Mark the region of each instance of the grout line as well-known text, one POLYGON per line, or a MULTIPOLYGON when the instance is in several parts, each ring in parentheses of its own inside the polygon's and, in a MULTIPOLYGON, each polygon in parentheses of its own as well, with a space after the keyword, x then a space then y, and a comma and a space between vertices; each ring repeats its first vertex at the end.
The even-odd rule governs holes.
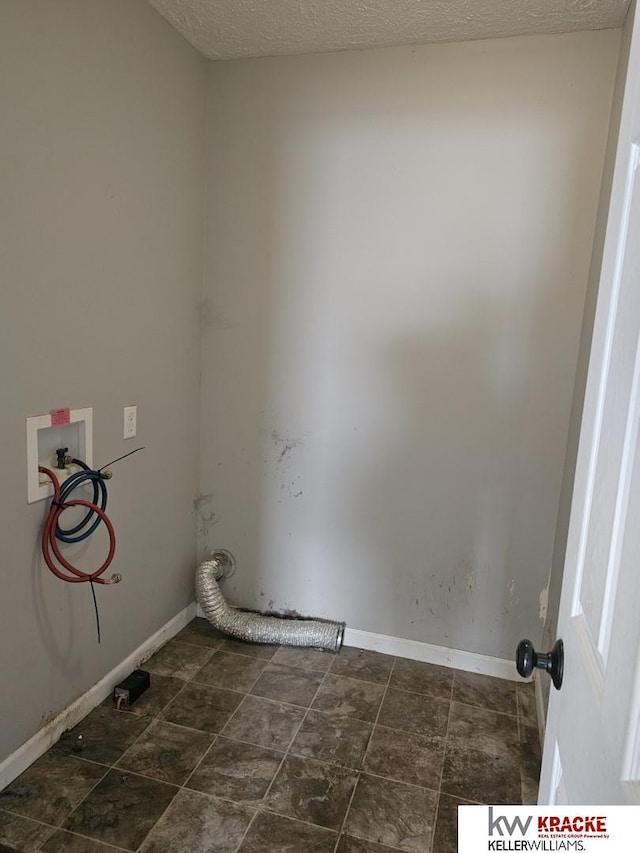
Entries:
POLYGON ((62 825, 69 817, 72 813, 76 811, 95 789, 105 778, 111 770, 111 766, 107 767, 104 765, 100 765, 101 767, 105 767, 105 771, 96 782, 78 802, 64 817, 63 821, 58 826, 58 828, 63 828, 62 825))
POLYGON ((388 692, 389 686, 397 659, 394 655, 387 679, 378 708, 365 749, 362 756, 361 767, 357 772, 357 778, 340 828, 334 849, 334 853, 336 852, 345 828, 350 811, 361 777, 361 773, 366 771, 364 765, 369 747, 372 741, 381 711, 388 692))
MULTIPOLYGON (((244 842, 244 841, 248 834, 260 811, 260 804, 258 804, 255 809, 255 811, 245 830, 240 839, 237 846, 234 849, 234 853, 238 853, 244 842)), ((279 772, 279 768, 276 774, 279 772)), ((265 796, 269 789, 267 791, 264 796, 265 796)))
POLYGON ((340 837, 339 831, 330 827, 324 826, 299 817, 298 816, 294 817, 290 815, 279 812, 270 807, 266 809, 269 813, 294 822, 298 822, 313 828, 314 829, 329 832, 332 834, 337 835, 338 841, 340 837))
POLYGON ((366 769, 357 772, 376 778, 388 783, 414 788, 420 791, 428 791, 432 793, 438 794, 438 790, 434 788, 430 788, 416 783, 381 775, 366 769))
POLYGON ((257 816, 261 811, 267 799, 273 785, 280 772, 285 761, 289 755, 291 747, 305 720, 313 702, 314 701, 321 686, 326 678, 327 672, 324 672, 322 677, 312 697, 300 722, 296 728, 287 748, 277 769, 263 796, 261 801, 258 805, 254 814, 236 848, 234 853, 238 853, 257 816))
POLYGON ((217 645, 211 645, 207 643, 190 642, 188 639, 178 639, 177 634, 173 639, 180 643, 184 645, 188 645, 195 648, 208 649, 212 651, 218 651, 223 640, 213 640, 219 644, 217 645))
POLYGON ((58 829, 62 827, 54 825, 33 817, 27 817, 23 815, 15 813, 4 807, 0 807, 0 815, 5 814, 13 817, 17 817, 23 820, 33 822, 39 825, 53 829, 58 829))
MULTIPOLYGON (((387 849, 393 853, 403 853, 402 849, 400 848, 393 847, 385 843, 383 849, 387 849)), ((351 837, 355 839, 363 841, 367 843, 371 843, 370 840, 363 837, 354 833, 351 837)))
MULTIPOLYGON (((58 831, 64 832, 84 838, 89 838, 89 836, 83 836, 80 834, 64 828, 62 825, 58 825, 50 824, 36 818, 30 817, 15 813, 0 807, 0 815, 4 814, 11 817, 16 817, 27 822, 31 822, 48 829, 52 831, 40 843, 37 849, 40 850, 53 836, 58 831)), ((125 849, 114 845, 110 845, 111 849, 123 850, 127 853, 132 853, 125 849)), ((96 841, 96 839, 91 838, 90 841, 96 841)), ((105 842, 101 842, 109 846, 105 842)))
POLYGON ((371 732, 364 751, 362 755, 362 759, 356 783, 353 787, 347 808, 344 814, 335 847, 332 849, 336 852, 346 825, 354 798, 362 777, 360 774, 365 772, 364 764, 379 719, 381 710, 387 695, 391 681, 391 677, 395 668, 397 659, 394 654, 387 678, 387 682, 384 686, 375 719, 371 728, 371 732))
POLYGON ((113 768, 123 770, 126 768, 116 768, 117 763, 120 761, 129 753, 142 737, 154 724, 158 719, 154 717, 149 718, 149 722, 136 738, 134 740, 124 751, 118 758, 115 763, 109 765, 113 768))
POLYGON ((394 655, 382 696, 375 719, 373 722, 371 733, 364 752, 362 760, 362 768, 364 771, 364 765, 368 750, 372 741, 382 708, 386 699, 392 677, 395 667, 397 658, 394 655))
MULTIPOLYGON (((101 840, 66 829, 61 826, 58 826, 53 828, 83 840, 88 840, 94 843, 98 843, 105 846, 107 850, 112 850, 123 851, 123 853, 131 853, 130 848, 125 848, 105 842, 101 840)), ((47 839, 44 839, 38 847, 38 850, 42 850, 44 846, 52 838, 55 833, 54 831, 47 839)))
MULTIPOLYGON (((136 850, 140 850, 150 835, 155 830, 159 823, 174 803, 175 799, 181 788, 176 786, 176 791, 169 802, 166 807, 158 817, 139 844, 136 850)), ((133 774, 137 776, 142 774, 133 774)), ((142 777, 146 779, 150 777, 142 777)), ((164 783, 168 785, 172 783, 164 783)), ((159 781, 158 779, 153 781, 159 781)))
MULTIPOLYGON (((210 733, 213 734, 213 739, 211 744, 204 752, 200 759, 196 763, 192 770, 181 785, 182 788, 187 788, 188 783, 200 767, 205 759, 206 757, 217 743, 221 734, 217 733, 210 733)), ((197 789, 188 788, 188 790, 195 790, 197 789)), ((205 793, 204 791, 199 793, 205 793)))
POLYGON ((453 703, 453 698, 455 686, 455 670, 454 672, 451 687, 449 702, 449 711, 444 739, 444 744, 438 789, 438 797, 434 814, 433 829, 430 846, 432 851, 435 839, 436 830, 438 817, 440 809, 440 803, 442 795, 442 782, 446 757, 453 703))
POLYGON ((346 809, 344 817, 337 835, 336 843, 334 847, 334 853, 336 852, 340 843, 340 840, 343 835, 347 820, 356 791, 360 782, 361 774, 360 776, 360 771, 357 771, 357 778, 346 809))

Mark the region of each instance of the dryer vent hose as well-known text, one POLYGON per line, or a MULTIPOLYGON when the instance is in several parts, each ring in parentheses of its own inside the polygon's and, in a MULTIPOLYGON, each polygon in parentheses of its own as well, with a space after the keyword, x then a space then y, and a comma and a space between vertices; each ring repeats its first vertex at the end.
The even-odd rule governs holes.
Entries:
POLYGON ((273 644, 321 649, 337 653, 341 647, 346 623, 319 620, 282 618, 239 610, 231 606, 225 600, 217 582, 225 576, 225 567, 232 565, 230 555, 225 551, 215 551, 210 560, 203 562, 196 571, 196 597, 207 619, 213 627, 234 638, 248 642, 273 644))

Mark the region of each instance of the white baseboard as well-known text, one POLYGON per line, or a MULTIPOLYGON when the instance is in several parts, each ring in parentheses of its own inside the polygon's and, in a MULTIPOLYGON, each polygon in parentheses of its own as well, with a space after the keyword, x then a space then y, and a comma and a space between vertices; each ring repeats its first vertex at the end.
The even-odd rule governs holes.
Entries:
POLYGON ((516 670, 515 661, 430 644, 418 641, 378 634, 360 630, 347 628, 344 637, 344 645, 366 649, 419 661, 516 681, 522 681, 516 670))
MULTIPOLYGON (((346 627, 342 645, 376 651, 387 654, 449 667, 475 673, 488 675, 516 681, 525 681, 517 673, 514 661, 430 644, 422 642, 364 631, 346 627)), ((197 604, 197 616, 204 617, 202 609, 197 604)))
POLYGON ((0 791, 42 755, 59 739, 62 733, 74 726, 110 695, 115 685, 124 678, 144 660, 181 630, 195 615, 196 609, 194 602, 181 611, 92 687, 14 752, 0 763, 0 791))

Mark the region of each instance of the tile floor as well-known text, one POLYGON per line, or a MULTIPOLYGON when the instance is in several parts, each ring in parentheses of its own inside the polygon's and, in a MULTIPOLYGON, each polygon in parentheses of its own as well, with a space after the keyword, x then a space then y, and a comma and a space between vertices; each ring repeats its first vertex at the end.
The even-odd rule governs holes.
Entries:
POLYGON ((196 619, 143 665, 151 672, 151 687, 129 711, 114 711, 109 700, 97 708, 0 794, 0 851, 96 853, 119 850, 153 853, 390 853, 395 850, 419 853, 452 853, 456 850, 455 829, 457 804, 535 802, 540 756, 532 687, 346 647, 336 656, 316 651, 247 645, 221 637, 204 620, 196 619))

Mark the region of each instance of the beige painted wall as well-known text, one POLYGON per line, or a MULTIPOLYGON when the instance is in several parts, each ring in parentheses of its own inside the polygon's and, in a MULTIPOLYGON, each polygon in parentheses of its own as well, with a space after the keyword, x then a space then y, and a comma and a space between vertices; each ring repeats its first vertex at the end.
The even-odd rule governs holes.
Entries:
POLYGON ((213 64, 209 67, 208 160, 201 452, 200 552, 219 545, 236 552, 240 568, 225 588, 234 602, 263 609, 288 609, 346 620, 351 627, 509 658, 519 637, 541 640, 544 613, 540 606, 551 563, 582 316, 620 33, 600 32, 213 64))
MULTIPOLYGON (((105 674, 191 601, 195 553, 195 517, 192 504, 197 488, 199 353, 198 309, 201 275, 204 62, 193 49, 142 0, 4 0, 0 6, 0 368, 3 487, 0 493, 1 592, 0 597, 0 761, 105 674), (51 576, 38 558, 37 544, 46 504, 26 503, 25 417, 59 406, 93 406, 95 462, 100 465, 141 443, 148 449, 114 468, 108 509, 119 536, 114 569, 125 576, 121 586, 97 589, 104 642, 97 646, 89 586, 67 585, 51 576), (123 405, 138 404, 138 440, 123 442, 123 405)), ((97 542, 95 553, 84 555, 88 566, 103 553, 97 542)))

